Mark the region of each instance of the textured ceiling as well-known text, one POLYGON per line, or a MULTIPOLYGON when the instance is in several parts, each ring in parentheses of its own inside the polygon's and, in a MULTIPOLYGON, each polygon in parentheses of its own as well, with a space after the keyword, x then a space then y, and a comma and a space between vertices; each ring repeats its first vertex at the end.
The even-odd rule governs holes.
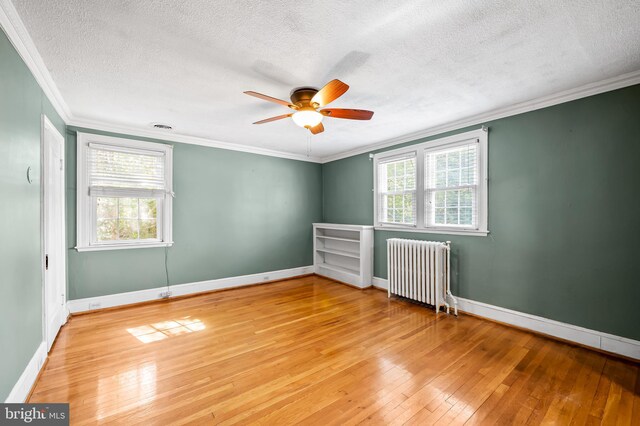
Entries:
POLYGON ((286 108, 243 95, 247 89, 286 99, 293 86, 319 86, 336 77, 351 85, 351 90, 330 106, 369 109, 376 111, 371 122, 325 119, 325 133, 312 137, 311 149, 314 156, 327 156, 521 102, 640 69, 640 9, 636 0, 440 1, 251 1, 56 0, 16 0, 12 1, 74 117, 147 130, 154 121, 173 125, 177 133, 305 155, 308 132, 287 120, 256 126, 251 122, 288 112, 286 108))

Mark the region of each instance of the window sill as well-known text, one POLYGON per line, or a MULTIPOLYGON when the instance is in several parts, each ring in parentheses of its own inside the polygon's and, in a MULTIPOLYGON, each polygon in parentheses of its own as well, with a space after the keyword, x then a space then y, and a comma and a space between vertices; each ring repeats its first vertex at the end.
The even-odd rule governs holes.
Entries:
POLYGON ((173 244, 173 242, 153 242, 155 243, 139 244, 130 244, 110 245, 106 245, 75 247, 78 252, 103 251, 108 250, 137 249, 146 248, 171 247, 173 244))
POLYGON ((424 229, 414 228, 395 226, 376 226, 373 228, 377 231, 407 232, 425 233, 445 235, 452 235, 475 236, 487 236, 489 233, 489 231, 476 230, 463 230, 441 229, 424 229))

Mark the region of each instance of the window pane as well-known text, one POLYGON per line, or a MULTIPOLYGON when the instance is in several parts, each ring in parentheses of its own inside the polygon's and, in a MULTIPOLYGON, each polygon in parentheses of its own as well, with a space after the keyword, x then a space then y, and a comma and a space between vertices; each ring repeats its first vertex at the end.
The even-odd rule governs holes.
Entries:
POLYGON ((471 168, 463 168, 460 172, 460 183, 461 185, 465 185, 474 184, 475 182, 475 170, 471 168))
POLYGON ((156 220, 140 220, 140 234, 139 239, 155 239, 159 236, 157 234, 157 229, 156 220))
POLYGON ((157 203, 156 199, 139 199, 139 207, 140 219, 157 219, 157 203))
POLYGON ((459 170, 457 169, 455 170, 449 170, 447 174, 448 178, 447 179, 447 186, 450 187, 459 186, 460 184, 460 179, 459 170))
POLYGON ((159 201, 153 198, 128 198, 106 197, 98 197, 96 200, 96 235, 97 241, 135 240, 140 239, 158 239, 157 209, 159 201))
POLYGON ((413 159, 411 159, 405 162, 405 173, 406 175, 410 175, 415 173, 415 160, 413 159))
POLYGON ((390 177, 388 178, 387 179, 387 184, 385 192, 389 191, 395 191, 395 186, 396 184, 395 177, 390 177))
POLYGON ((472 225, 472 209, 470 208, 461 208, 460 211, 460 225, 472 225))
POLYGON ((433 188, 452 187, 464 185, 476 185, 476 179, 477 148, 475 143, 467 145, 453 148, 445 148, 441 151, 430 151, 426 152, 425 161, 425 166, 426 188, 433 188))
POLYGON ((447 208, 446 211, 446 224, 455 225, 459 224, 458 223, 458 209, 456 208, 447 208))
POLYGON ((415 223, 415 215, 414 210, 415 206, 416 172, 416 157, 405 157, 392 160, 388 163, 380 164, 378 170, 378 182, 380 206, 378 213, 378 220, 383 222, 405 224, 411 224, 415 223))
POLYGON ((406 194, 404 197, 404 223, 414 223, 415 219, 414 218, 414 195, 412 194, 406 194))
POLYGON ((470 189, 465 189, 460 191, 460 205, 463 206, 467 206, 471 207, 473 204, 472 190, 470 189))
POLYGON ((477 186, 478 160, 479 146, 478 141, 463 145, 439 149, 425 149, 425 194, 428 201, 424 207, 425 211, 425 216, 428 221, 427 226, 442 226, 471 227, 477 224, 477 186))
POLYGON ((410 189, 414 189, 416 185, 415 184, 415 173, 414 175, 412 171, 412 174, 406 175, 405 178, 405 188, 410 189))
POLYGON ((137 219, 138 215, 138 198, 118 198, 118 210, 119 218, 137 219))
POLYGON ((97 197, 97 219, 117 219, 117 198, 97 197))
POLYGON ((391 163, 387 164, 387 176, 392 177, 396 176, 395 175, 395 169, 396 163, 391 163))
POLYGON ((458 192, 459 191, 456 190, 452 191, 446 191, 446 206, 449 207, 457 207, 458 205, 458 192))
POLYGON ((118 219, 118 229, 119 239, 122 240, 138 239, 138 220, 126 219, 118 219))
POLYGON ((460 167, 464 168, 475 164, 475 149, 469 149, 465 148, 461 153, 460 163, 460 167))
POLYGON ((456 169, 460 167, 460 153, 459 151, 456 151, 452 152, 448 152, 447 157, 448 169, 456 169))
POLYGON ((107 241, 118 240, 117 219, 108 219, 106 220, 98 219, 97 223, 96 232, 96 237, 98 241, 107 241))

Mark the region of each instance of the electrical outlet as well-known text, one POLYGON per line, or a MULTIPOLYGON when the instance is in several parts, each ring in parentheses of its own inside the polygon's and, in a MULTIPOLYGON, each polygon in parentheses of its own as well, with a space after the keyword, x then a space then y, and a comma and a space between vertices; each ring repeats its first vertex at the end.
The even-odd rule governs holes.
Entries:
POLYGON ((170 291, 164 291, 166 292, 161 292, 159 295, 160 298, 169 298, 172 294, 172 292, 170 291))
POLYGON ((101 304, 97 302, 93 302, 95 303, 89 303, 89 310, 98 309, 101 307, 101 304))

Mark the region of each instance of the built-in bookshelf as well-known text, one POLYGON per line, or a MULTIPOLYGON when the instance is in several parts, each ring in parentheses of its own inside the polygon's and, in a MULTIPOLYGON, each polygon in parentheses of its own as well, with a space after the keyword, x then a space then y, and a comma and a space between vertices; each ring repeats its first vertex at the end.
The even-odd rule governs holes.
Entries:
POLYGON ((321 223, 314 223, 313 227, 314 251, 314 265, 315 273, 356 286, 363 288, 372 286, 373 268, 373 226, 353 225, 321 223))

